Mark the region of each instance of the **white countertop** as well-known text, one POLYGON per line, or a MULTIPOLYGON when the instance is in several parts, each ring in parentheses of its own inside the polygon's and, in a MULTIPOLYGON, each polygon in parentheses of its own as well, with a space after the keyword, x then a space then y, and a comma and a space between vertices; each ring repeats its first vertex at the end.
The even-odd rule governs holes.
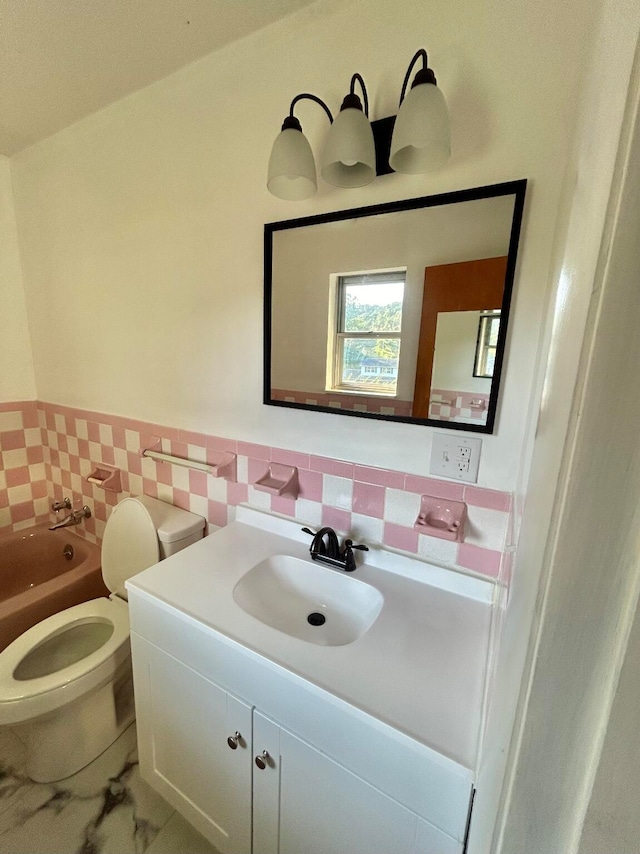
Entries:
POLYGON ((160 601, 404 733, 471 770, 475 769, 479 742, 491 620, 492 584, 377 548, 367 553, 353 576, 376 587, 384 596, 382 611, 373 626, 355 642, 342 646, 321 646, 294 638, 266 625, 243 610, 234 600, 232 590, 243 574, 270 555, 287 554, 310 562, 309 539, 296 523, 241 506, 237 521, 132 578, 126 585, 131 592, 139 591, 160 601))

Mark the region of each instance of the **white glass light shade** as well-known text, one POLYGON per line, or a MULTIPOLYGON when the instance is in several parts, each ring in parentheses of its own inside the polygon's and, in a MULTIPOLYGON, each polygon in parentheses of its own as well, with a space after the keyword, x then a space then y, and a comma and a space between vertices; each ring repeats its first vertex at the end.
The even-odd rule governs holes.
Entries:
POLYGON ((269 162, 267 187, 272 194, 284 200, 294 201, 306 199, 312 197, 316 191, 317 185, 315 163, 312 151, 308 141, 301 131, 292 128, 288 128, 281 131, 274 142, 269 162))
POLYGON ((422 83, 412 88, 403 101, 396 120, 392 138, 389 161, 391 167, 397 172, 415 174, 428 172, 444 165, 450 157, 451 150, 449 117, 446 102, 440 89, 432 83, 422 83))
POLYGON ((376 175, 376 162, 374 138, 370 122, 361 109, 349 108, 340 111, 330 128, 322 158, 321 174, 325 181, 337 187, 358 187, 366 185, 373 181, 376 175))

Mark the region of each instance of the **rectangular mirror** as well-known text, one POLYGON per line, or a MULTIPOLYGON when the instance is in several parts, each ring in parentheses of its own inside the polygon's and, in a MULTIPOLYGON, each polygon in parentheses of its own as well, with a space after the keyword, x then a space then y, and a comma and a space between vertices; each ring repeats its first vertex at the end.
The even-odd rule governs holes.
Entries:
POLYGON ((524 180, 265 225, 265 343, 264 400, 266 404, 491 433, 494 426, 526 186, 524 180))

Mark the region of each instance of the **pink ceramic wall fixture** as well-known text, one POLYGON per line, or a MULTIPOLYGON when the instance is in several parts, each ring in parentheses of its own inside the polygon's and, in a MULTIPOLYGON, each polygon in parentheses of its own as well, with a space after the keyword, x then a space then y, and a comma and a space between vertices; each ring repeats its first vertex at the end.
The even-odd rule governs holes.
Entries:
POLYGON ((464 542, 464 530, 467 513, 467 507, 465 502, 422 495, 420 510, 413 528, 423 534, 452 541, 464 542))
POLYGON ((119 469, 103 464, 98 464, 86 478, 87 482, 98 486, 105 490, 118 493, 122 491, 121 477, 121 473, 119 469))
POLYGON ((214 458, 209 458, 209 465, 212 470, 208 473, 215 477, 221 477, 231 482, 237 482, 237 454, 230 452, 217 452, 214 458))
POLYGON ((231 452, 217 451, 213 455, 207 454, 207 462, 192 460, 162 451, 162 441, 159 437, 153 444, 140 450, 140 456, 152 459, 158 463, 166 463, 205 472, 214 477, 221 477, 231 482, 237 482, 237 455, 231 452))
POLYGON ((271 463, 268 467, 267 472, 254 483, 254 487, 259 490, 280 496, 286 496, 297 500, 299 490, 298 475, 298 471, 296 467, 275 463, 271 463))

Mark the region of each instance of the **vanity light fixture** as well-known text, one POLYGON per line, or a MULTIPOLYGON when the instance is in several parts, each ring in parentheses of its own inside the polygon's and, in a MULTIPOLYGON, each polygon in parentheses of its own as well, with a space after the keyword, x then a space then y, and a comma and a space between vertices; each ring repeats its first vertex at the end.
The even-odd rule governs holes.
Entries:
POLYGON ((267 186, 270 192, 281 199, 295 201, 310 198, 316 192, 317 186, 315 162, 310 145, 303 133, 300 122, 294 115, 294 107, 300 100, 309 99, 321 105, 327 114, 331 123, 333 123, 333 117, 327 105, 317 96, 307 93, 301 93, 292 100, 289 114, 283 122, 280 134, 276 138, 272 148, 269 164, 267 186))
POLYGON ((448 161, 451 152, 449 119, 447 105, 443 94, 437 86, 433 70, 429 68, 427 54, 424 49, 420 49, 414 56, 406 73, 401 92, 398 114, 393 131, 389 161, 390 167, 397 172, 416 174, 426 173, 441 167, 448 161), (421 57, 423 65, 414 78, 410 91, 405 97, 408 82, 415 63, 421 57))
POLYGON ((394 171, 415 174, 427 172, 444 165, 450 156, 450 133, 448 112, 444 96, 437 86, 434 72, 429 68, 426 50, 420 49, 414 56, 406 73, 401 92, 399 115, 370 122, 367 90, 362 76, 356 72, 351 78, 350 91, 345 97, 335 122, 329 108, 323 100, 311 93, 301 93, 292 100, 289 113, 273 146, 269 163, 267 187, 272 194, 282 199, 295 201, 310 198, 317 190, 315 159, 310 146, 294 113, 295 104, 304 99, 312 100, 323 108, 331 124, 321 161, 321 174, 325 181, 337 187, 360 187, 372 182, 376 176, 394 171), (413 67, 421 58, 423 67, 416 73, 408 95, 406 91, 413 67), (355 91, 356 82, 361 87, 362 101, 355 91))
POLYGON ((349 94, 345 96, 338 115, 330 128, 322 158, 321 174, 325 181, 337 187, 357 187, 364 186, 372 182, 376 176, 376 155, 373 131, 369 119, 368 96, 364 81, 359 73, 352 76, 349 94), (355 82, 360 84, 363 96, 364 106, 355 91, 355 82))

